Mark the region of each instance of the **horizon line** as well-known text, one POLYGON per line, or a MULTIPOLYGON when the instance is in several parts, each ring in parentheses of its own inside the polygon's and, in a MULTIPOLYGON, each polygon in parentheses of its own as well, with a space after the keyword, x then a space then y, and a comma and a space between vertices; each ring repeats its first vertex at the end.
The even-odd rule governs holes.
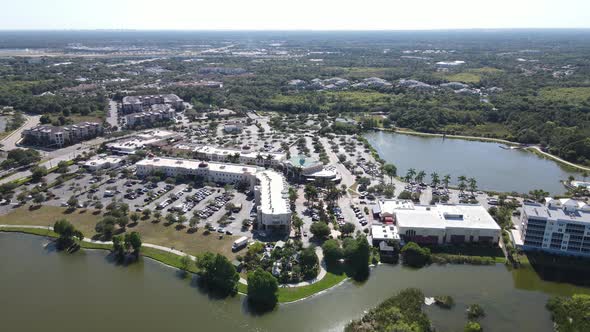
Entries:
POLYGON ((243 29, 235 29, 231 28, 223 29, 159 29, 127 28, 38 28, 22 29, 0 28, 0 32, 94 32, 98 31, 109 32, 433 32, 456 31, 498 31, 531 30, 590 30, 590 27, 512 27, 490 28, 483 28, 479 27, 475 28, 426 28, 422 29, 418 28, 406 29, 312 29, 243 29))

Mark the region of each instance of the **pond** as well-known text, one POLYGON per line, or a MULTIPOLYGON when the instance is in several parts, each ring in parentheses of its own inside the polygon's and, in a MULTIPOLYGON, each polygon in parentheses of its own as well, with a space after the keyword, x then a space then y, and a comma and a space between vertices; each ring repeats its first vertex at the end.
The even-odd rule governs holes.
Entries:
POLYGON ((194 282, 179 277, 178 271, 148 259, 127 267, 117 266, 109 261, 105 251, 83 250, 71 255, 56 252, 45 247, 50 240, 40 237, 22 234, 0 233, 0 283, 2 291, 0 302, 3 329, 7 331, 77 331, 81 329, 117 331, 169 331, 188 330, 213 331, 340 331, 349 320, 360 317, 362 313, 404 288, 415 287, 422 289, 427 296, 452 295, 457 305, 451 310, 444 310, 431 305, 425 309, 439 331, 460 331, 466 322, 465 309, 468 304, 477 303, 483 306, 488 315, 481 321, 485 331, 553 331, 550 317, 544 306, 550 294, 570 294, 574 292, 588 292, 587 288, 578 288, 563 284, 540 281, 535 274, 510 271, 504 266, 435 265, 417 270, 384 264, 373 269, 369 280, 361 285, 348 281, 324 293, 303 301, 282 305, 276 311, 260 316, 250 314, 243 296, 225 299, 212 298, 195 286, 194 282))
POLYGON ((455 183, 458 176, 474 177, 477 181, 479 188, 492 191, 527 193, 531 190, 542 189, 554 194, 561 194, 565 192, 565 188, 559 180, 565 180, 571 175, 580 177, 577 173, 567 170, 554 161, 540 157, 529 151, 517 149, 502 149, 500 143, 474 141, 436 137, 430 137, 383 132, 371 132, 364 135, 383 159, 396 165, 400 176, 404 176, 409 168, 426 171, 428 181, 432 172, 437 172, 441 177, 449 173, 455 183))

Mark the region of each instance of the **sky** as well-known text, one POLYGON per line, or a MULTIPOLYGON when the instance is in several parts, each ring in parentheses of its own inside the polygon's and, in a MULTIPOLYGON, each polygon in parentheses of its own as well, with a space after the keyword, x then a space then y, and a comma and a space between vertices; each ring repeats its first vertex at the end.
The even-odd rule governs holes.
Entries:
POLYGON ((380 0, 179 0, 0 0, 0 30, 40 29, 129 29, 168 30, 416 30, 494 28, 590 28, 590 0, 380 0))

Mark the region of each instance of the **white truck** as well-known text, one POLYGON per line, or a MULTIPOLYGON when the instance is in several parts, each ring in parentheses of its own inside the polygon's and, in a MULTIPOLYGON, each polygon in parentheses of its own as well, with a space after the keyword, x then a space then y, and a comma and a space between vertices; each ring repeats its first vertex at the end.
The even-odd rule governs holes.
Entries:
POLYGON ((232 246, 232 251, 238 251, 246 246, 248 242, 248 237, 244 236, 243 236, 236 240, 235 240, 232 246))

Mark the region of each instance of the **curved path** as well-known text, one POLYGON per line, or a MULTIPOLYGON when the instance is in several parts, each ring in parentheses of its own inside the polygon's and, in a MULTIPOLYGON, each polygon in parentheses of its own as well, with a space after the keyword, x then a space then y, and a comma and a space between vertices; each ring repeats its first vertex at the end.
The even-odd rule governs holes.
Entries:
MULTIPOLYGON (((317 277, 311 280, 302 282, 295 284, 281 284, 280 287, 299 287, 311 285, 321 280, 326 276, 327 272, 325 268, 325 263, 323 259, 323 252, 321 247, 316 247, 316 253, 320 262, 320 270, 317 277)), ((160 250, 175 254, 179 256, 187 256, 195 261, 197 257, 172 248, 148 243, 142 243, 142 246, 160 250)), ((12 225, 0 224, 0 228, 18 228, 41 229, 51 231, 53 231, 53 227, 49 226, 20 225, 12 225)), ((89 243, 112 245, 113 241, 97 241, 85 237, 82 241, 89 243)), ((247 280, 240 277, 239 283, 247 285, 247 280)))
POLYGON ((543 151, 542 150, 539 146, 531 146, 527 148, 536 150, 539 153, 547 157, 556 161, 567 165, 584 171, 590 171, 590 167, 587 167, 583 166, 573 163, 567 161, 556 156, 543 151))

